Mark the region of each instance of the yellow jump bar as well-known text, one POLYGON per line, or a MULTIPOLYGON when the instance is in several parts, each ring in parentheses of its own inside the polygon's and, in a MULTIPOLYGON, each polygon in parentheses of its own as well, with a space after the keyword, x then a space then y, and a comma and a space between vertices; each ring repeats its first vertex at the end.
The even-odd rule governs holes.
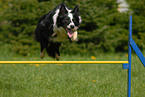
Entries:
POLYGON ((117 64, 130 63, 128 61, 0 61, 0 64, 117 64))

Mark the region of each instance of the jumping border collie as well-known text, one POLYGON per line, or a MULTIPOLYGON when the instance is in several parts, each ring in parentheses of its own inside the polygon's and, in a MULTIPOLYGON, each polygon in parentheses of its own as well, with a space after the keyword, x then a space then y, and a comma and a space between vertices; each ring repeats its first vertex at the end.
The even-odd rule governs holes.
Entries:
POLYGON ((79 14, 79 7, 77 4, 72 10, 67 7, 66 6, 64 3, 61 3, 54 9, 50 12, 47 14, 46 14, 39 19, 37 26, 34 32, 35 38, 36 41, 40 42, 41 49, 40 56, 43 60, 44 56, 44 49, 46 49, 46 51, 48 54, 50 56, 57 59, 58 60, 60 59, 60 55, 59 48, 61 44, 64 41, 68 41, 69 39, 70 43, 72 41, 77 41, 77 30, 80 25, 81 21, 81 18, 79 14))

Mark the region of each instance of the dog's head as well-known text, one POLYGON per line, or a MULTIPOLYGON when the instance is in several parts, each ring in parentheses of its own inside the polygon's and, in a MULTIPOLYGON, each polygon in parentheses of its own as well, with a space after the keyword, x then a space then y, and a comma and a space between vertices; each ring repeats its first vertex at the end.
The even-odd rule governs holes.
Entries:
POLYGON ((79 14, 79 7, 80 6, 76 5, 73 10, 68 9, 65 5, 66 4, 61 4, 60 7, 59 16, 58 14, 57 23, 58 28, 59 27, 63 27, 65 30, 69 38, 73 41, 77 40, 77 30, 80 25, 81 21, 81 18, 79 14))

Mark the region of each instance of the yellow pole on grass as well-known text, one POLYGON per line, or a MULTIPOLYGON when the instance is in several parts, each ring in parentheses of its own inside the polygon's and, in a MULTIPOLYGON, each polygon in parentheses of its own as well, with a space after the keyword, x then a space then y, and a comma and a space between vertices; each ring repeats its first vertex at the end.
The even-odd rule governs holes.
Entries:
POLYGON ((117 64, 130 63, 128 61, 0 61, 0 64, 117 64))

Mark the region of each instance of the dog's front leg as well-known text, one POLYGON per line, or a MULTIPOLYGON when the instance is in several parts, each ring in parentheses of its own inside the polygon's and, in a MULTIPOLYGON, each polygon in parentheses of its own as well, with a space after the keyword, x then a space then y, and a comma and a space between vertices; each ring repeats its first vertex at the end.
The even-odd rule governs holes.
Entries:
POLYGON ((58 32, 54 32, 52 35, 53 38, 57 33, 58 32))

